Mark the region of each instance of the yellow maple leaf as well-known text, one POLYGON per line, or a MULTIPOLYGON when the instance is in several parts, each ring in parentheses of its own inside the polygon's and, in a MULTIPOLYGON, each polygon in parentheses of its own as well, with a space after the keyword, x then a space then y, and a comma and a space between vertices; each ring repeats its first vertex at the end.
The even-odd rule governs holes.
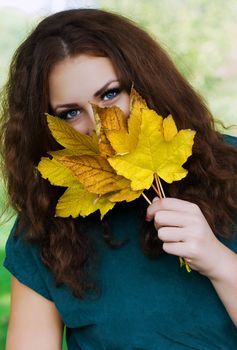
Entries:
POLYGON ((69 187, 60 198, 56 207, 56 216, 65 217, 71 216, 75 218, 79 215, 86 216, 92 213, 97 210, 100 210, 101 216, 102 217, 111 209, 112 209, 115 204, 110 201, 107 197, 99 198, 98 195, 88 192, 83 186, 77 179, 69 169, 55 159, 50 159, 43 156, 37 167, 41 174, 43 178, 48 179, 52 185, 69 187))
POLYGON ((135 89, 132 89, 130 99, 130 112, 129 117, 127 120, 127 124, 128 124, 126 128, 116 130, 112 130, 108 129, 106 135, 111 145, 116 152, 117 155, 121 155, 126 154, 132 151, 137 145, 140 132, 142 111, 145 109, 148 109, 147 105, 144 99, 139 95, 135 89))
POLYGON ((96 156, 92 156, 87 155, 83 156, 70 156, 57 159, 62 164, 71 171, 78 180, 89 192, 101 195, 112 192, 122 190, 120 189, 130 188, 130 181, 122 176, 117 175, 115 171, 104 157, 96 156))
POLYGON ((66 217, 71 216, 74 218, 78 217, 80 215, 84 217, 96 211, 96 210, 100 210, 101 216, 101 220, 105 214, 114 207, 115 203, 110 202, 106 197, 99 198, 96 194, 91 193, 87 191, 79 184, 75 185, 77 186, 72 186, 68 188, 60 198, 57 204, 56 209, 56 216, 62 217, 66 217))
POLYGON ((128 202, 132 201, 136 199, 141 195, 143 191, 142 190, 138 191, 132 191, 130 186, 117 192, 112 194, 108 197, 109 201, 116 203, 115 202, 127 201, 128 202))
POLYGON ((92 155, 99 154, 98 143, 98 138, 95 132, 91 136, 82 134, 78 132, 67 123, 59 118, 47 114, 47 119, 48 125, 52 134, 58 143, 75 154, 78 155, 84 154, 88 154, 92 155))
POLYGON ((172 116, 170 114, 168 117, 163 120, 163 132, 165 141, 169 142, 170 141, 177 135, 178 131, 175 123, 172 116))
POLYGON ((37 167, 43 178, 49 180, 51 184, 58 186, 65 186, 65 187, 77 185, 78 181, 71 171, 65 167, 59 162, 55 159, 50 159, 46 157, 42 157, 37 167))
POLYGON ((136 91, 132 88, 130 98, 130 113, 128 118, 118 107, 100 108, 92 104, 96 122, 96 132, 92 136, 84 135, 76 131, 65 122, 48 114, 47 120, 50 130, 55 138, 65 149, 47 152, 54 158, 42 158, 38 166, 39 170, 44 178, 48 179, 53 185, 68 187, 58 202, 56 209, 56 215, 64 217, 71 216, 75 217, 79 215, 85 216, 99 209, 102 217, 108 210, 112 209, 116 202, 123 201, 131 201, 139 197, 144 189, 150 188, 155 174, 168 183, 179 180, 186 176, 187 172, 182 166, 191 154, 195 132, 191 130, 178 130, 171 115, 164 119, 154 111, 148 108, 146 103, 136 91))
MULTIPOLYGON (((57 141, 66 148, 58 151, 51 151, 47 152, 54 158, 42 158, 38 166, 38 169, 44 178, 49 180, 51 184, 59 186, 66 186, 68 188, 58 202, 56 209, 56 215, 65 217, 70 216, 82 215, 83 216, 88 215, 99 208, 102 216, 115 205, 115 196, 117 196, 118 201, 125 200, 129 201, 139 196, 141 192, 135 192, 131 190, 129 180, 117 175, 106 159, 98 156, 99 151, 101 151, 98 147, 98 138, 96 135, 90 136, 84 135, 77 132, 66 123, 58 118, 48 115, 47 119, 50 130, 57 141), (77 169, 84 167, 82 173, 77 169), (85 168, 90 171, 84 172, 85 168), (74 201, 77 196, 78 201, 74 201), (96 155, 94 160, 92 156, 96 155), (105 195, 109 192, 109 196, 105 195)), ((103 119, 102 127, 106 130, 108 126, 114 129, 124 127, 124 121, 109 113, 104 108, 103 113, 107 117, 103 119)), ((121 112, 118 108, 117 115, 121 112)))
POLYGON ((164 120, 152 110, 143 110, 142 115, 141 131, 136 149, 128 154, 120 156, 116 156, 108 158, 109 162, 119 175, 123 176, 131 180, 131 186, 133 190, 149 189, 153 181, 154 174, 156 174, 168 183, 182 179, 187 175, 187 171, 182 166, 186 161, 188 157, 192 154, 192 148, 195 132, 189 129, 180 131, 175 134, 174 129, 173 118, 170 116, 168 120, 164 120), (171 124, 172 131, 169 130, 171 124))
POLYGON ((101 108, 96 105, 92 105, 96 124, 96 133, 99 138, 99 147, 100 155, 106 157, 115 154, 115 152, 109 141, 107 137, 107 132, 110 130, 114 131, 121 130, 127 130, 126 119, 127 119, 125 115, 121 109, 117 106, 101 108))

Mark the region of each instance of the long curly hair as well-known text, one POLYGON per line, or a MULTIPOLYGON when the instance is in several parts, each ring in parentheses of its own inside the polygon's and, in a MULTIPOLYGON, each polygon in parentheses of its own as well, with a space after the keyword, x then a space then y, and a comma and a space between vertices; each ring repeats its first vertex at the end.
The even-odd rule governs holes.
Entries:
MULTIPOLYGON (((164 117, 172 113, 179 129, 188 128, 196 130, 196 134, 192 157, 185 164, 189 175, 184 179, 168 186, 164 184, 166 193, 171 196, 191 201, 199 205, 214 232, 220 232, 226 237, 230 237, 237 208, 237 151, 223 141, 223 136, 215 131, 213 118, 200 97, 182 76, 162 48, 144 31, 131 21, 119 15, 95 9, 78 9, 56 13, 44 19, 16 51, 10 67, 9 79, 5 87, 2 102, 2 121, 1 136, 4 174, 6 179, 10 202, 19 215, 18 231, 26 228, 25 238, 40 247, 42 260, 51 270, 58 284, 63 283, 69 286, 78 297, 82 297, 88 288, 94 288, 88 272, 91 258, 95 253, 89 239, 84 233, 91 224, 90 215, 87 219, 55 218, 54 213, 57 200, 62 193, 62 189, 51 185, 39 175, 35 168, 42 156, 47 156, 47 150, 56 150, 60 148, 49 132, 44 112, 50 112, 48 86, 48 77, 54 65, 67 57, 72 57, 83 53, 110 58, 122 85, 129 92, 132 82, 136 89, 153 109, 164 117)), ((161 251, 161 245, 154 232, 153 224, 144 223, 141 228, 141 239, 144 252, 151 257, 157 257, 161 251)), ((123 244, 113 241, 108 221, 104 220, 102 223, 105 240, 113 247, 123 244)), ((144 216, 147 207, 140 205, 144 216)))

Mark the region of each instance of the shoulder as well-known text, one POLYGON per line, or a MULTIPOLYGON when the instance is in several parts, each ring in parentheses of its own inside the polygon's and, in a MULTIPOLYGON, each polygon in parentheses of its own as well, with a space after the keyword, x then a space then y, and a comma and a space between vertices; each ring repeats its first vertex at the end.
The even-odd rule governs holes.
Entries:
POLYGON ((237 137, 225 134, 222 136, 224 137, 224 141, 229 144, 235 147, 236 149, 237 147, 237 137))
POLYGON ((23 284, 27 286, 51 301, 51 295, 49 290, 45 282, 48 272, 46 268, 43 264, 40 256, 40 252, 38 247, 29 242, 25 241, 25 231, 23 230, 17 234, 16 234, 18 222, 17 218, 13 227, 7 241, 5 249, 5 254, 4 267, 17 279, 23 284))
POLYGON ((21 283, 15 278, 13 276, 11 287, 11 306, 8 330, 6 349, 10 350, 16 348, 19 350, 29 348, 49 350, 57 349, 61 348, 63 325, 59 314, 55 306, 55 304, 21 283))
POLYGON ((58 284, 51 270, 45 266, 41 258, 41 254, 40 249, 37 245, 25 240, 26 231, 23 230, 16 234, 18 222, 18 220, 16 220, 6 244, 6 255, 4 263, 4 267, 12 274, 16 286, 15 291, 20 286, 25 296, 31 296, 33 302, 42 300, 47 309, 48 305, 51 311, 53 307, 51 301, 54 304, 61 319, 65 325, 73 325, 85 322, 84 318, 85 316, 82 312, 82 304, 81 300, 74 296, 71 289, 64 284, 58 284))

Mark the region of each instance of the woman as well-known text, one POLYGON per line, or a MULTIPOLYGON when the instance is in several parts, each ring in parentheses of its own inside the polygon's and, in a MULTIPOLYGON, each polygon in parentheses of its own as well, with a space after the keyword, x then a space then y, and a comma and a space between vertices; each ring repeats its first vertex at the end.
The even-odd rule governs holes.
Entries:
POLYGON ((180 74, 162 49, 147 34, 125 18, 98 10, 82 10, 62 11, 43 20, 19 48, 13 59, 4 102, 3 152, 10 202, 19 215, 7 244, 5 266, 12 274, 11 312, 8 332, 7 349, 61 349, 63 324, 67 331, 68 349, 233 349, 237 341, 237 276, 237 245, 235 221, 237 206, 237 163, 236 138, 225 137, 215 131, 212 117, 200 98, 180 74), (192 156, 185 165, 189 173, 184 180, 168 185, 163 184, 168 198, 154 200, 147 208, 144 199, 118 205, 100 222, 97 214, 75 219, 55 217, 55 206, 63 190, 49 184, 35 169, 42 156, 46 156, 48 151, 60 148, 49 132, 44 112, 49 112, 69 122, 77 131, 90 135, 95 126, 91 102, 102 107, 117 105, 129 116, 129 94, 132 84, 152 108, 164 117, 172 113, 179 129, 190 128, 197 131, 192 156), (177 256, 184 257, 193 271, 189 274, 177 264, 177 256))

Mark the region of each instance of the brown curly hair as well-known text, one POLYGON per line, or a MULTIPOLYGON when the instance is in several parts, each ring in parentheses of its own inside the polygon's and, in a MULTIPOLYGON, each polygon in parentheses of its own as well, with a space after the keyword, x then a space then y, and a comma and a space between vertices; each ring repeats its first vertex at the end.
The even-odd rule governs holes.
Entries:
MULTIPOLYGON (((220 231, 225 237, 230 237, 237 206, 237 151, 223 141, 223 136, 215 131, 213 118, 200 97, 178 71, 165 52, 150 36, 131 21, 121 16, 96 9, 79 9, 60 12, 52 15, 43 20, 17 50, 11 63, 9 79, 5 87, 2 103, 2 124, 1 133, 4 173, 6 178, 10 202, 19 215, 18 231, 27 227, 26 239, 40 246, 42 260, 51 270, 57 283, 66 283, 78 297, 83 297, 85 291, 93 286, 89 278, 88 267, 94 252, 90 241, 84 233, 88 228, 92 220, 91 216, 85 219, 54 218, 54 210, 62 189, 51 185, 39 175, 35 168, 42 156, 47 156, 47 150, 56 150, 60 147, 52 137, 48 129, 44 113, 50 111, 48 91, 48 77, 53 66, 61 60, 84 53, 109 57, 124 88, 129 91, 132 83, 151 107, 164 117, 172 113, 179 129, 190 128, 197 131, 192 156, 185 165, 189 172, 186 178, 168 186, 164 184, 167 195, 198 203, 214 232, 220 231)), ((161 245, 156 236, 152 224, 144 223, 141 235, 143 251, 151 257, 157 256, 160 252, 161 245)), ((121 242, 113 242, 107 220, 102 223, 104 230, 104 239, 112 246, 119 246, 121 242)), ((140 207, 144 217, 146 206, 141 203, 140 207)), ((93 219, 100 221, 95 213, 93 219)))

